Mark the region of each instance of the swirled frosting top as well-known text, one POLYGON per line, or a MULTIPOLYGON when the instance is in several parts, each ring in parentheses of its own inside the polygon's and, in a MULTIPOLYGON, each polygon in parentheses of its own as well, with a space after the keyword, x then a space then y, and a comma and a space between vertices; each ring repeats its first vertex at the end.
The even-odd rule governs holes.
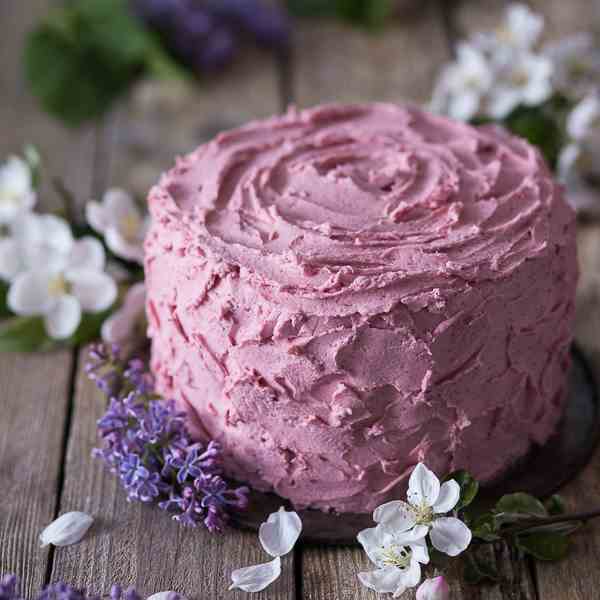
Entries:
POLYGON ((555 244, 561 245, 571 214, 540 155, 532 146, 494 126, 474 127, 410 108, 387 104, 364 105, 333 105, 300 111, 292 109, 282 116, 258 122, 222 134, 176 164, 153 193, 161 201, 153 206, 154 216, 184 224, 189 244, 195 241, 224 260, 246 269, 262 283, 277 286, 279 292, 312 301, 335 299, 338 314, 345 294, 377 295, 384 311, 385 291, 393 288, 396 299, 475 280, 499 278, 529 258, 544 252, 555 244))

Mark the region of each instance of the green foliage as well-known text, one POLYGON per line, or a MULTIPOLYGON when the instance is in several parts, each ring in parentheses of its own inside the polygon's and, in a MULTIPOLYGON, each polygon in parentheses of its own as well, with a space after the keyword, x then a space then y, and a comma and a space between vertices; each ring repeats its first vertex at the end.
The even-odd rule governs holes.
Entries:
POLYGON ((512 494, 506 495, 501 498, 496 505, 495 510, 496 516, 502 524, 516 522, 534 517, 545 517, 549 514, 540 500, 526 493, 519 492, 512 494))
POLYGON ((337 17, 359 25, 370 27, 381 27, 394 11, 394 0, 288 0, 288 9, 294 14, 302 16, 337 17))
POLYGON ((565 503, 562 497, 558 495, 554 494, 547 500, 545 505, 549 515, 557 515, 564 514, 566 511, 565 503))
POLYGON ((539 560, 550 561, 560 560, 567 555, 569 546, 569 540, 567 536, 561 533, 549 532, 542 532, 538 533, 533 533, 526 535, 518 536, 516 540, 516 544, 519 549, 539 560))
POLYGON ((455 509, 458 510, 462 510, 471 504, 477 495, 479 490, 479 484, 466 470, 459 470, 451 473, 445 478, 445 481, 454 480, 459 484, 461 492, 459 501, 455 509))
POLYGON ((474 519, 470 526, 474 537, 486 542, 493 542, 501 539, 500 532, 499 534, 500 526, 495 515, 492 513, 485 513, 474 519))
POLYGON ((82 2, 71 1, 62 8, 56 10, 28 36, 25 49, 25 72, 31 89, 48 112, 70 125, 78 125, 89 119, 97 117, 104 113, 138 76, 147 70, 162 76, 178 72, 157 41, 129 12, 126 0, 86 0, 82 2))

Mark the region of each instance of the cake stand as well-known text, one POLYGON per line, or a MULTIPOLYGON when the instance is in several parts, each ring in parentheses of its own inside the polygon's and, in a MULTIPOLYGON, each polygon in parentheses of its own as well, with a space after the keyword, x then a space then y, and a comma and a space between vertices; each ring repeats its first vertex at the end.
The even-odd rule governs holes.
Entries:
MULTIPOLYGON (((477 498, 489 503, 503 495, 517 491, 526 492, 541 498, 548 497, 572 479, 588 462, 600 437, 600 410, 597 391, 590 367, 583 353, 575 345, 572 350, 572 363, 569 386, 569 395, 564 415, 555 433, 544 446, 536 446, 499 480, 483 488, 477 498)), ((302 537, 304 541, 339 545, 356 543, 356 535, 360 530, 373 526, 371 514, 335 513, 326 513, 316 510, 299 511, 303 524, 302 537)), ((249 511, 234 515, 234 521, 237 526, 256 530, 269 514, 278 510, 281 505, 289 507, 289 502, 274 494, 251 491, 249 511)))

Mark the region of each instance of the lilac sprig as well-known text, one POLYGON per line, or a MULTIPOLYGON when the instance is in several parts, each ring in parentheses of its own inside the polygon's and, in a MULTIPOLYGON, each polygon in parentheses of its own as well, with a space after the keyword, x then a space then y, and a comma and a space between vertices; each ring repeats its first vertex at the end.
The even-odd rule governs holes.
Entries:
POLYGON ((185 425, 185 414, 178 411, 173 401, 166 401, 154 392, 154 380, 147 371, 144 361, 137 359, 127 361, 122 358, 117 347, 98 345, 92 348, 85 369, 88 375, 109 399, 108 408, 97 424, 102 446, 94 450, 94 456, 101 458, 112 472, 118 476, 127 493, 128 501, 155 502, 162 509, 172 513, 174 519, 187 526, 196 526, 202 522, 210 532, 222 531, 230 516, 231 510, 243 510, 248 506, 248 487, 231 488, 221 474, 221 448, 218 442, 212 441, 205 445, 191 440, 185 425))
MULTIPOLYGON (((35 600, 101 600, 108 597, 111 600, 142 600, 142 598, 133 587, 124 590, 118 585, 112 585, 109 595, 91 594, 84 589, 78 589, 63 582, 58 582, 45 587, 35 596, 35 600)), ((0 576, 0 600, 26 600, 20 595, 18 578, 12 574, 0 576)), ((172 591, 168 596, 168 600, 185 600, 182 596, 172 591)))

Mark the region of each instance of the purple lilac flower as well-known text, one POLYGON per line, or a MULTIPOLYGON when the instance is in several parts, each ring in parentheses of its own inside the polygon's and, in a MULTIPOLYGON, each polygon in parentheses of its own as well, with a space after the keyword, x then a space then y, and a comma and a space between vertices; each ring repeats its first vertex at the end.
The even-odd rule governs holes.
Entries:
MULTIPOLYGON (((90 376, 110 398, 107 412, 98 420, 98 430, 103 446, 95 449, 93 455, 102 459, 111 471, 117 474, 132 501, 157 502, 160 508, 173 514, 173 518, 184 525, 193 526, 203 523, 211 531, 221 531, 228 520, 228 511, 235 509, 244 509, 248 503, 248 488, 230 488, 220 474, 221 447, 217 442, 211 441, 205 446, 191 441, 185 426, 185 414, 178 411, 174 401, 163 401, 154 392, 154 382, 144 362, 138 359, 126 361, 119 355, 118 348, 93 347, 87 369, 90 376)), ((121 594, 118 598, 116 588, 114 600, 128 600, 121 594)))
POLYGON ((196 444, 184 450, 178 448, 173 451, 167 460, 167 464, 177 471, 177 481, 182 485, 188 478, 194 479, 215 468, 219 458, 220 450, 220 446, 216 441, 211 441, 205 451, 201 445, 196 444))
MULTIPOLYGON (((63 582, 57 582, 43 588, 36 596, 34 600, 101 600, 104 596, 97 594, 89 594, 85 590, 75 588, 63 582)), ((18 578, 14 575, 6 575, 0 578, 0 600, 23 600, 18 591, 18 578)), ((112 585, 109 596, 110 600, 143 600, 134 588, 128 588, 124 594, 120 585, 112 585)), ((183 597, 177 593, 171 592, 168 597, 168 600, 182 600, 183 597)))

